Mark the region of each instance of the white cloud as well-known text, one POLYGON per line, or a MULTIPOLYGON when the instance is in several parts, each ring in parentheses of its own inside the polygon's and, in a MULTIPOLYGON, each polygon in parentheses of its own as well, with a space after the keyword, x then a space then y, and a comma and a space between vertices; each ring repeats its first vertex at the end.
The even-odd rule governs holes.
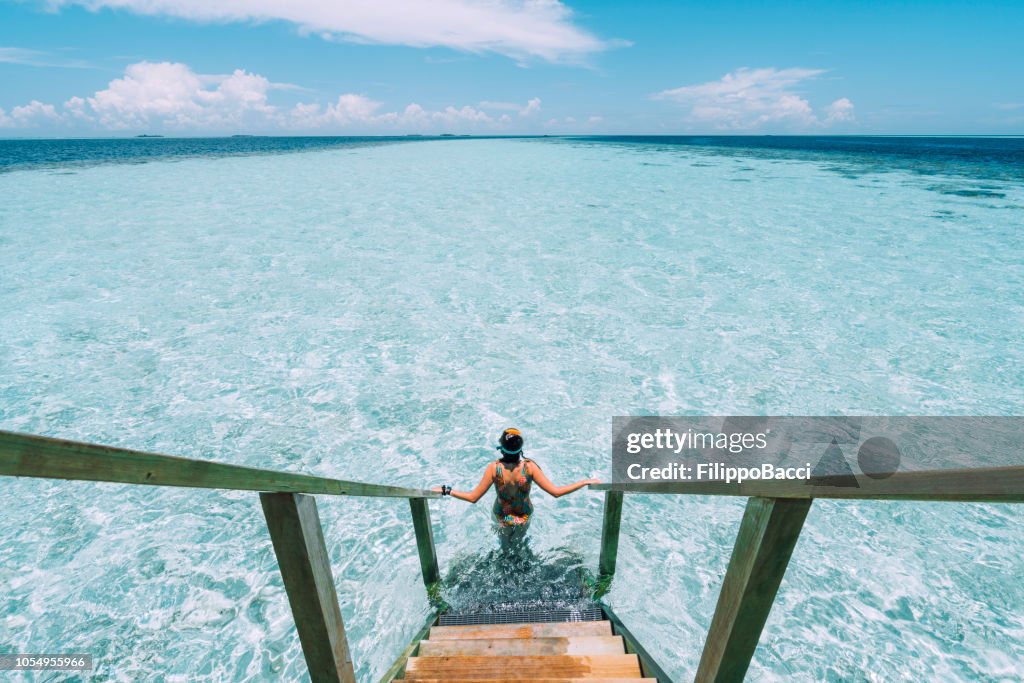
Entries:
POLYGON ((485 129, 500 130, 501 126, 512 123, 513 119, 506 114, 496 117, 488 113, 485 109, 514 110, 521 116, 528 116, 540 110, 540 98, 533 98, 524 105, 509 103, 481 102, 479 108, 466 105, 461 107, 449 106, 433 112, 416 103, 409 104, 402 111, 388 112, 379 112, 381 105, 363 95, 342 95, 337 102, 322 110, 318 104, 297 104, 281 123, 293 129, 312 129, 332 125, 357 125, 382 127, 394 130, 481 130, 485 129))
POLYGON ((710 125, 722 129, 752 129, 770 125, 799 129, 852 120, 853 104, 846 98, 838 99, 826 108, 824 122, 815 114, 808 100, 795 91, 799 85, 824 73, 820 69, 790 68, 785 69, 765 68, 752 69, 744 67, 727 74, 717 81, 665 90, 655 95, 655 99, 670 100, 688 108, 690 122, 710 125))
POLYGON ((205 22, 282 20, 297 25, 301 31, 331 39, 422 47, 446 47, 471 52, 493 52, 519 59, 534 57, 552 61, 580 62, 588 55, 609 48, 613 43, 599 39, 573 23, 571 9, 557 0, 364 0, 112 0, 49 0, 55 6, 79 5, 95 10, 106 8, 131 11, 139 14, 170 16, 205 22))
POLYGON ((33 126, 39 123, 51 122, 57 122, 61 120, 61 116, 53 105, 49 104, 45 104, 36 100, 32 100, 29 104, 12 108, 10 118, 14 125, 21 126, 33 126))
POLYGON ((68 103, 70 110, 79 115, 84 114, 86 101, 91 113, 102 127, 110 129, 132 129, 157 123, 173 127, 220 127, 243 124, 258 119, 272 118, 277 111, 267 103, 267 92, 275 86, 267 78, 238 69, 228 76, 198 75, 183 63, 159 63, 141 62, 127 67, 124 77, 111 81, 106 89, 97 92, 83 102, 81 98, 72 98, 68 103))
MULTIPOLYGON (((274 90, 297 90, 295 86, 272 82, 266 77, 239 69, 228 75, 198 74, 185 64, 140 62, 127 67, 124 74, 90 96, 75 96, 66 100, 61 109, 37 101, 12 109, 9 115, 0 110, 0 125, 24 127, 44 123, 118 131, 196 130, 225 132, 282 130, 295 131, 369 130, 386 132, 419 131, 499 131, 513 129, 514 121, 507 113, 496 117, 481 107, 466 106, 429 110, 414 102, 397 111, 382 111, 383 104, 362 94, 345 93, 325 105, 314 102, 299 102, 286 107, 271 103, 270 98, 274 90)), ((541 111, 541 99, 534 98, 523 104, 507 103, 523 120, 541 111)))
POLYGON ((526 106, 519 111, 520 116, 530 116, 539 112, 541 108, 541 102, 540 98, 533 98, 528 101, 526 106))
POLYGON ((849 99, 844 97, 836 100, 824 109, 826 115, 825 124, 850 122, 854 121, 854 105, 849 99))
POLYGON ((392 113, 391 116, 395 120, 401 120, 411 129, 420 129, 425 128, 430 124, 431 114, 425 110, 418 104, 408 104, 402 113, 392 113))
POLYGON ((448 106, 443 110, 435 112, 431 115, 432 121, 448 124, 454 124, 463 122, 474 123, 488 123, 494 120, 487 113, 469 106, 465 106, 458 108, 452 106, 448 106))
POLYGON ((74 120, 83 121, 87 121, 91 118, 87 110, 87 101, 81 97, 73 96, 64 103, 64 109, 67 117, 74 120))
POLYGON ((288 127, 303 129, 313 129, 332 126, 343 127, 355 124, 362 124, 373 122, 376 117, 375 112, 380 108, 381 104, 362 95, 352 94, 345 94, 338 97, 337 101, 329 104, 322 110, 320 105, 315 103, 310 104, 300 103, 295 105, 287 119, 288 127))

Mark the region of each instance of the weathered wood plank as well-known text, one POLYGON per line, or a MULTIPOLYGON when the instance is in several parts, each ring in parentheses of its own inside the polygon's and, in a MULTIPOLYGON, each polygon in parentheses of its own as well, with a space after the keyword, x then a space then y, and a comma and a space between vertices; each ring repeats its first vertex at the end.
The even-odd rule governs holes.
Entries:
POLYGON ((490 638, 525 638, 546 637, 613 636, 610 621, 583 621, 576 622, 527 623, 513 624, 485 624, 450 626, 433 626, 428 637, 432 640, 447 639, 490 638))
MULTIPOLYGON (((544 677, 529 679, 530 683, 577 683, 582 679, 589 683, 660 683, 655 678, 648 678, 627 677, 621 678, 596 677, 576 678, 563 678, 544 677)), ((460 683, 503 683, 506 678, 476 678, 458 679, 460 683)), ((435 678, 420 678, 414 679, 419 683, 449 683, 447 678, 439 677, 435 678)))
POLYGON ((858 477, 859 487, 828 486, 820 479, 814 486, 802 480, 751 480, 741 483, 714 481, 623 483, 591 485, 590 489, 631 493, 751 496, 792 499, 841 499, 1019 503, 1024 501, 1024 466, 938 470, 906 472, 898 472, 884 479, 875 479, 864 476, 858 477))
POLYGON ((314 497, 290 493, 261 493, 260 498, 311 679, 315 683, 355 683, 355 677, 321 526, 314 497))
POLYGON ((0 431, 0 475, 196 488, 382 497, 437 498, 440 494, 432 491, 371 484, 275 471, 85 443, 0 431))
POLYGON ((599 577, 610 577, 614 575, 616 566, 623 502, 623 491, 606 491, 599 563, 599 577))
POLYGON ((409 502, 411 510, 423 581, 428 588, 440 580, 440 575, 432 531, 430 515, 427 500, 420 498, 410 498, 409 502))
POLYGON ((811 500, 789 500, 752 497, 747 504, 697 671, 696 683, 740 683, 744 678, 811 504, 811 500))
POLYGON ((450 656, 517 656, 556 655, 604 655, 627 654, 621 636, 581 636, 579 637, 545 637, 525 639, 517 638, 484 638, 425 640, 421 641, 418 656, 425 657, 450 656))
POLYGON ((451 680, 488 678, 500 680, 533 681, 539 678, 640 678, 640 669, 636 655, 616 655, 572 656, 568 655, 516 657, 513 664, 501 657, 481 656, 437 657, 415 657, 409 659, 405 675, 406 680, 435 679, 451 680))

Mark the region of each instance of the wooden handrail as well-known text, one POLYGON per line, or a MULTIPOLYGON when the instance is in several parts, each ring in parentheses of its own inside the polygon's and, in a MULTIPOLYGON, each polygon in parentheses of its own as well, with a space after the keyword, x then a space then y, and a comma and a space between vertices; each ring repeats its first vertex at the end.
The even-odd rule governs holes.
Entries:
POLYGON ((145 485, 270 492, 423 499, 441 497, 439 492, 335 479, 234 465, 4 431, 0 431, 0 475, 145 485))
MULTIPOLYGON (((353 681, 352 666, 314 499, 295 494, 316 494, 408 498, 410 505, 423 578, 429 592, 440 578, 426 499, 441 497, 438 492, 348 481, 240 466, 10 432, 0 431, 0 475, 214 489, 259 491, 312 680, 335 683, 353 681)), ((726 683, 743 679, 813 499, 940 501, 1024 503, 1024 466, 899 472, 882 479, 866 477, 785 481, 773 480, 616 483, 593 485, 589 488, 607 492, 599 573, 607 582, 614 576, 624 493, 744 496, 749 499, 695 680, 726 683)))
POLYGON ((900 500, 920 501, 1024 503, 1024 466, 935 470, 897 472, 883 479, 875 479, 865 476, 857 477, 857 486, 851 486, 849 478, 839 479, 818 478, 809 482, 801 480, 748 480, 741 483, 718 481, 652 482, 613 483, 590 485, 593 490, 646 494, 716 495, 789 499, 900 500))
POLYGON ((883 500, 1012 503, 1024 503, 1024 466, 1002 467, 898 472, 884 478, 854 477, 817 478, 809 482, 798 480, 750 480, 740 483, 709 481, 615 483, 590 485, 591 489, 606 492, 599 573, 607 585, 615 571, 623 494, 675 494, 740 496, 749 498, 695 677, 696 683, 736 683, 743 680, 803 526, 804 520, 815 498, 849 500, 883 500))
POLYGON ((440 579, 426 499, 441 497, 439 492, 340 480, 246 467, 32 435, 0 431, 0 475, 157 486, 171 486, 230 490, 259 491, 266 520, 311 678, 314 683, 354 683, 355 676, 316 504, 311 494, 409 498, 423 578, 429 592, 440 579))

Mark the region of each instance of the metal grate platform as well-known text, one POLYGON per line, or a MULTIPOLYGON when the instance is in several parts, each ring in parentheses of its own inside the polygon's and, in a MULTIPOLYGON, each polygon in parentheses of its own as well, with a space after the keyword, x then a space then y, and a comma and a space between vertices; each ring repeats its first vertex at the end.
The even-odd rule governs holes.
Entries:
POLYGON ((600 621, 605 618, 599 606, 592 607, 547 609, 532 609, 464 614, 440 614, 438 625, 443 626, 486 624, 542 623, 592 621, 600 621))

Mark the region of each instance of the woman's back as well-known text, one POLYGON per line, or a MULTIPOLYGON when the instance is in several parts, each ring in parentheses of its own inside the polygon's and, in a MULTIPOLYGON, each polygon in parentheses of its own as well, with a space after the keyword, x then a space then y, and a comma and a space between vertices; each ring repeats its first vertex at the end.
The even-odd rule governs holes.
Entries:
POLYGON ((498 460, 493 465, 493 483, 497 495, 493 509, 498 523, 504 526, 519 526, 527 523, 533 510, 529 495, 533 477, 528 459, 522 458, 518 464, 511 464, 498 460))

